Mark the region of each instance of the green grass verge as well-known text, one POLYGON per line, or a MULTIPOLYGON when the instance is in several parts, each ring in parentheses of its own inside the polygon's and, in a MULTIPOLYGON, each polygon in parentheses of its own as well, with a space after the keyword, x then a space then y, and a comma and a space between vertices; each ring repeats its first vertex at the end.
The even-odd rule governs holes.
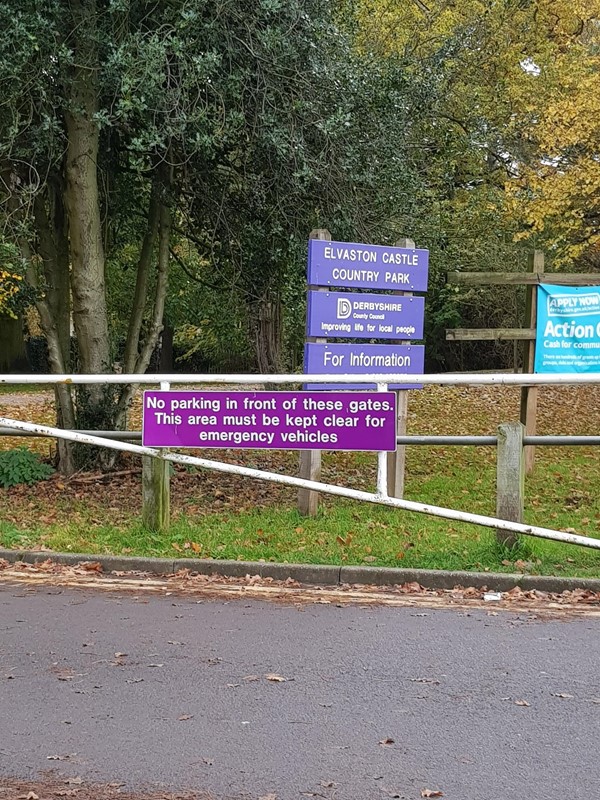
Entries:
POLYGON ((531 574, 600 577, 600 552, 538 539, 524 539, 514 551, 508 551, 497 544, 492 530, 473 526, 445 524, 419 515, 402 513, 400 520, 397 512, 380 507, 366 508, 357 504, 341 502, 334 508, 325 509, 314 519, 301 518, 296 511, 271 509, 259 512, 238 514, 234 518, 217 514, 204 517, 201 524, 182 518, 176 520, 168 534, 147 532, 138 521, 125 529, 109 525, 83 526, 79 523, 57 525, 24 532, 6 523, 0 523, 0 543, 7 548, 34 548, 41 545, 56 551, 151 556, 276 561, 293 563, 356 564, 413 568, 512 572, 519 571, 531 574))
MULTIPOLYGON (((109 524, 110 510, 100 511, 83 499, 62 509, 60 500, 54 510, 58 520, 68 516, 72 521, 30 526, 27 531, 0 521, 0 545, 11 548, 42 546, 56 551, 125 554, 145 556, 184 557, 335 564, 365 564, 394 567, 511 572, 520 571, 528 574, 600 577, 600 551, 523 536, 513 552, 499 546, 491 529, 345 500, 328 499, 315 519, 301 518, 293 507, 265 508, 255 511, 222 511, 194 517, 179 510, 168 533, 158 534, 144 530, 137 516, 124 524, 109 524)), ((528 479, 527 521, 537 525, 560 529, 575 528, 578 533, 599 536, 600 496, 594 489, 597 482, 597 461, 593 451, 571 451, 567 459, 565 450, 546 450, 539 460, 535 475, 528 479)), ((488 515, 494 515, 495 452, 478 448, 420 449, 410 458, 406 496, 411 499, 488 515)), ((356 466, 373 462, 366 455, 357 456, 356 466)))
POLYGON ((50 391, 54 388, 52 384, 10 384, 2 383, 0 386, 0 395, 11 394, 35 394, 50 391))
MULTIPOLYGON (((172 557, 192 557, 339 564, 367 564, 398 567, 473 570, 600 577, 600 551, 524 537, 513 553, 500 548, 491 529, 324 496, 316 519, 300 518, 295 509, 295 491, 263 490, 258 482, 191 470, 174 480, 172 526, 167 534, 151 534, 140 523, 141 493, 137 477, 100 486, 52 483, 0 491, 0 547, 45 548, 62 551, 172 557)), ((600 538, 600 448, 537 448, 535 473, 526 479, 526 521, 539 526, 600 538)), ((407 452, 406 499, 493 516, 495 512, 495 452, 493 447, 410 447, 407 452)), ((494 432, 497 421, 517 418, 519 393, 429 389, 414 395, 409 428, 424 433, 494 432)), ((579 388, 566 397, 545 391, 540 409, 540 432, 596 432, 600 419, 596 392, 579 388)), ((323 454, 323 481, 373 491, 376 466, 375 454, 323 454)), ((297 456, 292 453, 275 455, 262 451, 247 451, 242 463, 296 474, 297 456)))

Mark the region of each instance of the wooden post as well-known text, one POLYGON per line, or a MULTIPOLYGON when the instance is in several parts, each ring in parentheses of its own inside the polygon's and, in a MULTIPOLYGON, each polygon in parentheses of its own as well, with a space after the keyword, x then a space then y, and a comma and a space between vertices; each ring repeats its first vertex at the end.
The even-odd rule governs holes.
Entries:
POLYGON ((161 532, 168 530, 170 522, 170 463, 162 459, 149 456, 142 456, 142 523, 144 527, 152 531, 161 532))
MULTIPOLYGON (((299 471, 299 476, 304 479, 318 481, 321 474, 321 450, 304 450, 300 452, 299 471)), ((298 497, 298 512, 304 516, 317 516, 319 502, 319 492, 299 488, 298 497)), ((331 233, 326 229, 313 229, 310 234, 309 239, 317 239, 331 241, 331 233)), ((319 343, 327 343, 327 338, 313 338, 307 336, 307 341, 313 341, 319 343)), ((315 287, 321 291, 327 291, 327 287, 315 287)))
MULTIPOLYGON (((536 422, 538 395, 538 387, 522 387, 521 392, 520 421, 525 425, 525 435, 536 435, 536 422)), ((537 319, 537 285, 527 285, 526 293, 525 326, 535 331, 537 319)), ((523 373, 533 373, 534 369, 535 349, 535 339, 525 341, 524 348, 523 373)), ((529 257, 529 271, 541 275, 544 271, 544 253, 536 249, 529 257)), ((525 471, 528 475, 533 471, 535 456, 535 447, 530 445, 525 448, 525 471)))
MULTIPOLYGON (((525 428, 523 424, 519 422, 502 424, 498 428, 497 465, 497 495, 496 514, 497 518, 515 522, 523 522, 524 506, 524 491, 525 479, 523 437, 525 428)), ((518 544, 519 538, 518 534, 512 532, 496 529, 496 538, 499 543, 507 547, 513 547, 518 544)))
MULTIPOLYGON (((387 471, 388 493, 390 497, 403 498, 404 494, 406 445, 398 445, 394 452, 389 452, 387 456, 387 471)), ((406 434, 408 410, 408 389, 395 391, 397 402, 397 422, 396 427, 398 437, 406 434)), ((415 249, 415 242, 409 238, 403 238, 396 242, 395 246, 415 249)), ((394 292, 395 295, 412 296, 413 292, 394 292)), ((409 344, 412 342, 401 340, 397 344, 409 344)))

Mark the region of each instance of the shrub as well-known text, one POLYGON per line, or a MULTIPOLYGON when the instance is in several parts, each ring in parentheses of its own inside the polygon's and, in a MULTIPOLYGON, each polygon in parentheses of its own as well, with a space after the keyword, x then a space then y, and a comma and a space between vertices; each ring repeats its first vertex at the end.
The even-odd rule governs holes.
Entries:
POLYGON ((37 454, 31 452, 22 446, 21 448, 0 452, 0 485, 6 488, 24 483, 29 484, 46 479, 54 473, 54 469, 49 465, 42 462, 37 454))

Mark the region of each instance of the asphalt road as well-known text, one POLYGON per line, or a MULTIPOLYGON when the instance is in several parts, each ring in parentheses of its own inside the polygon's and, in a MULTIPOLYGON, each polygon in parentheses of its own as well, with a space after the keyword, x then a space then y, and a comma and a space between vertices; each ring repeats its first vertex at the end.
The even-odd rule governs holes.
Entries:
POLYGON ((490 615, 483 611, 342 607, 331 605, 287 606, 273 603, 109 594, 85 590, 0 585, 0 776, 34 777, 51 768, 86 781, 124 782, 127 788, 159 787, 210 792, 215 798, 368 800, 392 797, 418 800, 425 789, 442 792, 446 800, 585 800, 600 796, 600 618, 543 621, 528 612, 490 615))

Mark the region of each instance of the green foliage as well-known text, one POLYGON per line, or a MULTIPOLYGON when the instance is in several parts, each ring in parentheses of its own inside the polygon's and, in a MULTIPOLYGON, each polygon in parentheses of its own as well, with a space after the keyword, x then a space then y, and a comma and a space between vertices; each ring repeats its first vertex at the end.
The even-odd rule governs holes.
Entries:
MULTIPOLYGON (((503 92, 481 92, 481 82, 498 80, 479 63, 489 55, 476 42, 490 40, 482 18, 476 26, 451 19, 438 36, 425 36, 417 3, 391 5, 403 24, 390 26, 386 4, 365 2, 330 3, 325 0, 160 0, 150 6, 142 0, 112 0, 97 5, 90 30, 74 23, 73 6, 58 0, 22 0, 18 5, 0 0, 0 48, 11 56, 0 60, 0 153, 7 175, 0 190, 0 208, 12 246, 29 242, 42 289, 53 284, 43 275, 39 223, 44 208, 49 215, 65 185, 66 119, 75 109, 71 92, 82 63, 90 70, 99 134, 98 171, 105 251, 109 321, 114 342, 125 338, 131 313, 141 244, 148 226, 148 209, 153 187, 162 186, 161 199, 173 212, 172 269, 165 317, 178 332, 187 354, 225 364, 231 353, 253 362, 261 371, 299 367, 304 336, 306 240, 312 227, 328 228, 335 239, 389 243, 407 235, 432 252, 426 340, 429 368, 475 368, 469 345, 445 344, 445 327, 515 326, 514 307, 493 293, 455 293, 444 287, 445 270, 521 268, 526 261, 512 241, 515 226, 500 215, 507 167, 489 113, 505 101, 503 92), (167 162, 174 173, 167 190, 161 180, 167 162), (376 13, 361 13, 372 4, 376 13)), ((148 332, 157 275, 150 274, 142 332, 148 332)))
POLYGON ((0 236, 0 315, 6 315, 15 318, 19 312, 32 302, 34 296, 34 292, 24 279, 25 275, 25 265, 15 245, 0 236))
POLYGON ((54 473, 54 469, 49 465, 42 462, 38 454, 32 452, 23 447, 16 449, 0 452, 0 485, 7 488, 21 484, 32 484, 46 479, 54 473))

